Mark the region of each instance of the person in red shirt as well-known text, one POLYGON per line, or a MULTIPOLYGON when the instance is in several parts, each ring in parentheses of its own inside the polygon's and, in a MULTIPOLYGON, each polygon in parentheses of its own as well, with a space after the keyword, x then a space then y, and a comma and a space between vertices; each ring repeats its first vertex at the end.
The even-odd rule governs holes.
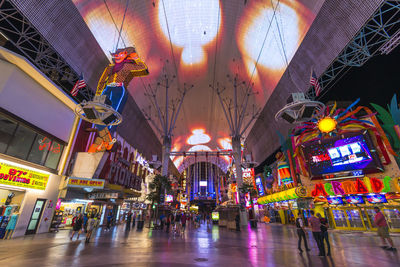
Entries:
POLYGON ((381 238, 383 246, 380 246, 384 249, 389 250, 396 250, 394 247, 393 241, 390 236, 389 233, 388 225, 386 219, 383 214, 380 210, 379 207, 374 207, 374 209, 376 213, 374 220, 374 224, 377 226, 378 230, 378 235, 381 238), (389 248, 386 244, 386 239, 390 246, 389 248))

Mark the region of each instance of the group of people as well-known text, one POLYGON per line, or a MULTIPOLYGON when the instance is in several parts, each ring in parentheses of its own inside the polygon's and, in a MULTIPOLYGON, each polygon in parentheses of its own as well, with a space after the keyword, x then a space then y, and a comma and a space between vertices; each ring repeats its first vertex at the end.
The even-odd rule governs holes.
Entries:
POLYGON ((192 213, 180 212, 165 214, 164 212, 159 216, 161 230, 164 230, 164 225, 166 228, 166 232, 170 232, 170 228, 174 233, 184 232, 188 223, 193 223, 195 228, 201 227, 200 226, 203 221, 208 224, 211 223, 211 217, 209 213, 196 213, 198 214, 192 213))
MULTIPOLYGON (((314 211, 310 211, 311 216, 308 220, 309 225, 311 228, 312 234, 317 244, 319 251, 318 256, 331 256, 331 250, 329 240, 328 229, 329 227, 327 219, 322 217, 319 213, 315 214, 314 211), (327 254, 325 248, 325 242, 327 246, 327 254)), ((374 223, 378 229, 378 235, 381 239, 383 245, 381 247, 384 249, 392 251, 396 250, 394 247, 393 241, 389 235, 389 231, 387 222, 383 214, 378 207, 374 207, 376 214, 374 219, 374 223)), ((300 245, 303 239, 305 250, 310 252, 307 242, 304 222, 299 216, 296 220, 296 225, 298 237, 298 249, 301 254, 303 251, 300 245)))
POLYGON ((176 214, 172 214, 165 215, 163 212, 160 216, 160 224, 161 230, 164 230, 165 225, 167 234, 170 230, 172 227, 172 231, 177 233, 181 232, 183 233, 186 229, 186 225, 188 220, 190 220, 190 216, 183 212, 177 212, 176 214))
POLYGON ((72 221, 72 227, 73 227, 70 238, 71 241, 76 233, 77 233, 77 238, 78 240, 80 235, 83 231, 84 232, 86 233, 86 238, 85 242, 88 243, 90 240, 93 230, 97 228, 99 225, 100 219, 100 215, 96 216, 93 212, 90 216, 89 218, 87 214, 83 215, 80 213, 74 217, 72 221))

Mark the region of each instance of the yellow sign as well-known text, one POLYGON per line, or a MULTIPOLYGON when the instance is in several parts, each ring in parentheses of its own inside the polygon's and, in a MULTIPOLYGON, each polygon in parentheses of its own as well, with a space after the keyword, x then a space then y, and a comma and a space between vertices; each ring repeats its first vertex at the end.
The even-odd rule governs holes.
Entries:
POLYGON ((0 162, 0 184, 4 184, 7 185, 34 189, 45 190, 50 174, 46 174, 29 169, 15 166, 4 162, 0 162))
POLYGON ((307 193, 306 188, 301 186, 299 187, 293 188, 288 190, 276 193, 262 197, 257 200, 258 204, 264 204, 282 201, 287 200, 296 199, 300 197, 305 197, 307 193))
POLYGON ((67 187, 71 187, 90 188, 97 188, 101 189, 104 188, 104 180, 97 179, 79 178, 70 177, 68 181, 67 187))

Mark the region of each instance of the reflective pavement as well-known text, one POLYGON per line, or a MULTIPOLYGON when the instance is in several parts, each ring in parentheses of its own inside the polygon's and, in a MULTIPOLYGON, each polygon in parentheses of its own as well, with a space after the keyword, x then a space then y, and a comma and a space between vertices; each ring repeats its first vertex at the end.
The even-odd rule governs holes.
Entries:
MULTIPOLYGON (((168 234, 159 230, 150 230, 146 227, 141 231, 131 230, 126 232, 124 226, 115 227, 110 231, 99 229, 94 233, 90 244, 85 244, 83 235, 76 241, 70 241, 68 236, 69 231, 63 230, 58 233, 42 234, 9 240, 0 240, 0 266, 148 266, 221 266, 225 267, 242 266, 326 266, 372 266, 376 267, 395 266, 400 266, 399 253, 382 250, 377 236, 373 233, 342 232, 336 231, 329 232, 332 249, 332 257, 318 257, 317 247, 309 231, 308 240, 312 250, 308 253, 299 254, 297 248, 297 237, 295 229, 291 226, 259 224, 256 230, 248 228, 239 233, 215 226, 202 225, 199 229, 189 227, 183 235, 173 234, 168 234)), ((397 234, 394 239, 395 244, 400 248, 400 238, 397 234)))

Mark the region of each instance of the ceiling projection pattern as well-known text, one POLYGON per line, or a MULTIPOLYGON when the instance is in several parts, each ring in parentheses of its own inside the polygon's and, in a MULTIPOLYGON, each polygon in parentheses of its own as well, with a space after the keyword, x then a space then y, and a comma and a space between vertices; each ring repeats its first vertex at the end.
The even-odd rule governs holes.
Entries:
MULTIPOLYGON (((142 110, 151 106, 144 94, 147 86, 156 84, 162 75, 176 75, 175 84, 171 85, 172 97, 178 97, 178 87, 183 88, 184 83, 194 84, 194 89, 189 92, 182 107, 173 136, 173 151, 205 151, 230 149, 230 136, 229 128, 216 94, 210 87, 218 83, 226 87, 223 98, 232 98, 232 85, 228 80, 227 75, 233 76, 238 74, 241 80, 253 85, 254 94, 250 101, 260 109, 264 106, 277 84, 308 30, 316 15, 312 12, 324 0, 208 0, 197 1, 175 0, 146 1, 112 0, 98 1, 82 0, 73 0, 76 6, 104 52, 110 57, 110 53, 115 51, 120 29, 122 28, 119 47, 134 46, 141 57, 147 63, 150 74, 146 77, 134 79, 128 89, 142 110)), ((178 168, 185 161, 180 155, 172 159, 178 168)), ((161 89, 159 96, 161 104, 164 96, 161 89)), ((229 158, 221 158, 228 164, 229 158)))

